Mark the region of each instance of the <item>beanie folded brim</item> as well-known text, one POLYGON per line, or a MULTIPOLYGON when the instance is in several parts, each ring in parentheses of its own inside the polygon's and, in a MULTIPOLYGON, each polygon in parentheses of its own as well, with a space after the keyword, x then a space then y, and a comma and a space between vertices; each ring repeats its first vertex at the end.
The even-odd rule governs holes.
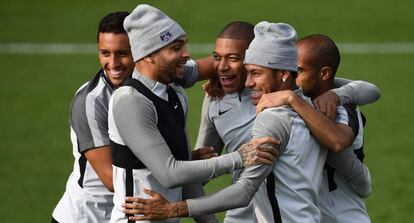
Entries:
MULTIPOLYGON (((148 36, 145 40, 139 41, 130 41, 134 43, 131 46, 134 62, 138 61, 152 53, 164 47, 173 42, 177 39, 181 37, 186 35, 185 31, 175 22, 168 26, 151 36, 148 36)), ((134 38, 134 36, 130 34, 130 38, 134 38)))
POLYGON ((256 50, 247 49, 245 55, 244 64, 252 64, 261 66, 272 69, 285 70, 287 70, 297 72, 297 57, 287 57, 279 55, 271 54, 263 52, 256 50))

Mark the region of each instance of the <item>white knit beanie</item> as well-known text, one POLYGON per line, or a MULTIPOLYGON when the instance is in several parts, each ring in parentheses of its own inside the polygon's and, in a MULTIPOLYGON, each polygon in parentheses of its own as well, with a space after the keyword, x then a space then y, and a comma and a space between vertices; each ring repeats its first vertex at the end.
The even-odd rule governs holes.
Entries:
POLYGON ((246 51, 244 62, 244 64, 252 64, 274 69, 294 71, 297 72, 297 49, 295 44, 297 35, 295 29, 288 24, 282 23, 270 23, 266 21, 262 21, 256 25, 254 29, 255 37, 246 51))
POLYGON ((125 18, 124 23, 124 28, 128 35, 131 47, 133 58, 135 62, 162 48, 182 36, 186 35, 185 31, 174 21, 161 11, 149 5, 141 4, 136 7, 130 15, 125 18))

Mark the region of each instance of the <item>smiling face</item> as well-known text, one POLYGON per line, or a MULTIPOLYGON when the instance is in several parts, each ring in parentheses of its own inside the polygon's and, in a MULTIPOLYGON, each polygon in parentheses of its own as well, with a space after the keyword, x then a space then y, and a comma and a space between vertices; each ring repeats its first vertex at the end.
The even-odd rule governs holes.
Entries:
POLYGON ((233 39, 227 38, 216 38, 215 48, 213 53, 214 63, 214 67, 218 76, 220 82, 225 93, 230 93, 237 92, 241 91, 244 87, 245 82, 246 78, 246 70, 243 64, 244 57, 248 44, 246 40, 233 39))
POLYGON ((104 71, 114 88, 118 88, 126 77, 130 76, 132 73, 134 68, 134 64, 130 48, 129 40, 127 34, 101 33, 99 33, 98 41, 99 55, 99 60, 104 71))
POLYGON ((249 87, 251 91, 252 103, 255 105, 257 105, 262 95, 280 90, 282 83, 282 75, 279 71, 264 67, 256 65, 250 64, 245 65, 247 72, 246 87, 249 87))
POLYGON ((174 82, 181 82, 184 78, 184 67, 187 61, 189 60, 190 56, 189 52, 187 48, 187 37, 183 36, 156 52, 151 56, 157 69, 157 81, 162 82, 160 83, 166 84, 174 82))

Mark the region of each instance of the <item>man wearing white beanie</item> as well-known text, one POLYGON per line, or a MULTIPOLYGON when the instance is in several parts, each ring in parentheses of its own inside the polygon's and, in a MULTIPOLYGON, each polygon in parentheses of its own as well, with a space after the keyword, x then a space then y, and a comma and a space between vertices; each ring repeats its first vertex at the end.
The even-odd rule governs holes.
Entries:
MULTIPOLYGON (((115 91, 110 100, 108 118, 109 134, 112 151, 114 194, 114 207, 111 217, 111 222, 133 222, 122 212, 125 195, 144 198, 149 196, 144 187, 158 192, 169 200, 174 202, 183 199, 203 195, 201 184, 190 184, 205 181, 240 168, 258 163, 256 160, 263 160, 259 157, 263 152, 248 153, 247 149, 257 149, 261 143, 277 143, 274 139, 269 138, 257 140, 238 151, 222 156, 207 160, 186 162, 190 154, 186 128, 187 98, 182 87, 175 83, 182 82, 186 63, 189 58, 189 53, 186 47, 187 39, 185 31, 175 22, 161 11, 149 5, 138 5, 132 13, 125 19, 124 27, 129 37, 135 68, 132 78, 127 79, 120 88, 115 91)), ((202 216, 196 220, 204 222, 216 222, 213 216, 202 216)), ((264 157, 271 157, 259 163, 271 163, 274 158, 270 153, 265 153, 264 157)), ((179 222, 179 218, 174 218, 158 222, 179 222)))
MULTIPOLYGON (((278 150, 280 154, 277 161, 273 166, 259 165, 246 168, 241 174, 239 180, 234 184, 218 192, 208 196, 183 201, 176 204, 169 204, 165 201, 167 207, 178 207, 177 211, 171 216, 181 216, 185 213, 190 216, 222 211, 246 205, 253 199, 257 222, 320 222, 320 212, 317 206, 317 193, 321 179, 323 167, 327 151, 320 148, 319 144, 310 133, 304 121, 289 107, 270 108, 258 114, 253 127, 253 138, 268 136, 280 139, 281 144, 278 150), (269 187, 265 190, 261 190, 252 198, 267 176, 274 177, 275 187, 269 187), (280 210, 277 208, 278 200, 280 210)), ((255 26, 255 37, 246 52, 245 62, 248 73, 246 84, 251 90, 253 104, 257 104, 263 94, 283 90, 294 89, 297 66, 296 31, 289 24, 262 22, 255 26)), ((149 205, 143 208, 151 207, 148 213, 138 210, 132 210, 127 213, 142 213, 150 217, 158 211, 158 206, 153 206, 147 201, 149 205)), ((337 122, 346 123, 346 117, 342 113, 337 117, 337 122)), ((297 94, 309 103, 312 102, 298 90, 297 94)), ((133 207, 137 205, 125 205, 133 207)), ((140 200, 133 200, 142 203, 140 200)))

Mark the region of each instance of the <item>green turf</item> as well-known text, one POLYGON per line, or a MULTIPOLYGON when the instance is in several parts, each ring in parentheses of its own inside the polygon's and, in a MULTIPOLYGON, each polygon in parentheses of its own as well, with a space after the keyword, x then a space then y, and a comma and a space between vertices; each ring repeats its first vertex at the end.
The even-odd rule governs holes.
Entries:
MULTIPOLYGON (((0 185, 0 222, 47 222, 55 205, 64 191, 66 180, 72 169, 73 161, 69 136, 68 113, 71 100, 76 89, 96 72, 98 64, 96 55, 22 55, 0 54, 2 87, 0 91, 0 114, 2 127, 0 131, 0 174, 2 178, 0 185)), ((413 219, 414 195, 413 157, 414 153, 411 146, 414 129, 411 125, 414 121, 410 113, 414 106, 413 94, 410 89, 414 79, 413 54, 372 55, 368 54, 358 55, 344 54, 339 72, 348 78, 368 80, 378 85, 382 91, 382 97, 377 103, 361 108, 368 118, 365 142, 366 162, 370 168, 373 180, 373 193, 366 201, 372 221, 381 223, 408 222, 413 219)), ((282 21, 294 25, 300 36, 318 32, 327 34, 340 42, 409 42, 414 40, 414 31, 411 27, 414 15, 411 11, 414 5, 411 1, 310 1, 247 1, 220 1, 216 0, 208 1, 160 0, 156 1, 145 1, 161 8, 180 23, 188 31, 190 42, 203 43, 213 42, 216 34, 223 25, 234 19, 249 21, 255 23, 261 20, 282 21)), ((87 43, 95 41, 97 21, 107 12, 117 10, 131 10, 138 1, 88 1, 16 0, 0 4, 0 43, 21 42, 47 43, 52 42, 87 43)), ((193 144, 198 128, 202 92, 199 84, 188 91, 191 108, 189 125, 193 144)), ((207 190, 211 192, 229 183, 228 177, 208 184, 207 190)))

